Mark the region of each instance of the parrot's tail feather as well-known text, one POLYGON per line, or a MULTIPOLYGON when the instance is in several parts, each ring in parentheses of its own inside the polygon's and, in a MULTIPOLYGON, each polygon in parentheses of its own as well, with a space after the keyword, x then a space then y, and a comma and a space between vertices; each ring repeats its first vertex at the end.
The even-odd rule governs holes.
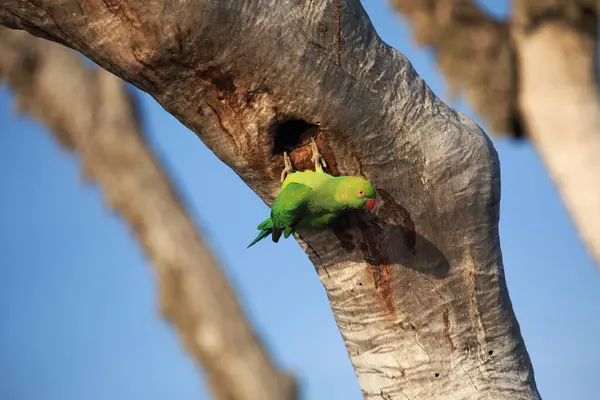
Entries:
POLYGON ((287 227, 284 231, 284 238, 286 239, 293 233, 294 229, 293 227, 287 227))
POLYGON ((278 228, 276 228, 272 230, 272 238, 273 242, 278 243, 279 240, 283 232, 283 230, 278 228))
POLYGON ((263 230, 268 229, 272 229, 273 227, 273 223, 271 219, 272 218, 268 218, 256 227, 258 228, 256 229, 263 230))
POLYGON ((272 229, 263 229, 258 235, 247 247, 248 248, 249 248, 255 244, 269 235, 272 231, 272 229))

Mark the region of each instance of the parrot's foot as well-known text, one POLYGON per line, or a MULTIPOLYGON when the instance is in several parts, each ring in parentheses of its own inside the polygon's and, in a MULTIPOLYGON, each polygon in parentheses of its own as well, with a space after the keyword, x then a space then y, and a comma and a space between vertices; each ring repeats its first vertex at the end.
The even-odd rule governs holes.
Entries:
POLYGON ((292 165, 291 160, 287 152, 283 152, 284 162, 284 169, 281 174, 281 182, 283 183, 287 176, 288 175, 294 172, 294 169, 292 165))
POLYGON ((313 155, 312 156, 312 161, 314 162, 315 170, 315 171, 320 172, 324 172, 323 168, 327 168, 327 164, 325 160, 321 154, 318 149, 318 147, 314 138, 311 138, 311 147, 313 155))

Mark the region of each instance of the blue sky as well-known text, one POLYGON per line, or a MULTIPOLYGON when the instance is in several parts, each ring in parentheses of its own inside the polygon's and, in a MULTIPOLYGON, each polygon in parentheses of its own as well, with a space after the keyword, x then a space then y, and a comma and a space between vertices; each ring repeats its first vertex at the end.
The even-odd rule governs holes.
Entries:
MULTIPOLYGON (((145 257, 117 215, 104 205, 98 187, 80 182, 78 160, 60 149, 45 128, 30 119, 14 116, 10 92, 0 87, 0 333, 0 400, 50 400, 209 399, 198 369, 183 350, 173 329, 162 321, 157 310, 156 283, 145 257)), ((190 132, 145 94, 140 93, 146 125, 152 144, 165 163, 236 288, 246 311, 277 361, 299 375, 304 399, 361 400, 359 387, 317 275, 296 241, 264 242, 250 250, 244 250, 268 210, 264 203, 190 132), (213 194, 207 196, 207 188, 218 188, 218 202, 213 194)), ((588 256, 536 152, 530 145, 494 140, 502 165, 501 238, 507 279, 512 300, 533 363, 539 388, 545 400, 596 400, 600 391, 600 275, 588 256)), ((391 14, 384 0, 368 0, 363 3, 382 39, 408 56, 416 69, 438 95, 448 102, 447 92, 430 53, 413 45, 408 26, 391 14)), ((486 2, 493 12, 502 16, 508 9, 506 1, 486 2)), ((464 102, 451 104, 484 125, 464 102)))

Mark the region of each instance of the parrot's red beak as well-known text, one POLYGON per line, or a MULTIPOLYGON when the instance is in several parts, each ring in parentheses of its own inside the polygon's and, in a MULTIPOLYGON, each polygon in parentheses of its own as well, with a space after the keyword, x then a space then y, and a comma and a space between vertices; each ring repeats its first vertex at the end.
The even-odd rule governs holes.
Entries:
POLYGON ((373 199, 368 199, 366 202, 366 208, 367 206, 368 210, 372 210, 374 208, 375 204, 375 200, 373 199))

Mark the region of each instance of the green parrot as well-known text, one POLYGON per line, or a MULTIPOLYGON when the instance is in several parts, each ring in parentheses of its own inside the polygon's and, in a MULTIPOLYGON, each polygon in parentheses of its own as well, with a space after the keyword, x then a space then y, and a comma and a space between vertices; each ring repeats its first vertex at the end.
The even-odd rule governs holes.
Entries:
POLYGON ((287 238, 299 227, 323 227, 329 224, 345 210, 365 208, 371 211, 375 205, 376 192, 371 183, 363 178, 352 176, 345 176, 335 177, 324 172, 323 167, 327 164, 320 154, 315 141, 311 138, 311 146, 313 154, 312 160, 315 165, 315 171, 308 170, 300 172, 293 169, 289 156, 284 151, 284 159, 285 167, 281 177, 282 185, 281 190, 272 207, 270 217, 256 227, 260 231, 257 237, 249 244, 247 249, 271 234, 273 242, 277 243, 282 235, 287 238))

